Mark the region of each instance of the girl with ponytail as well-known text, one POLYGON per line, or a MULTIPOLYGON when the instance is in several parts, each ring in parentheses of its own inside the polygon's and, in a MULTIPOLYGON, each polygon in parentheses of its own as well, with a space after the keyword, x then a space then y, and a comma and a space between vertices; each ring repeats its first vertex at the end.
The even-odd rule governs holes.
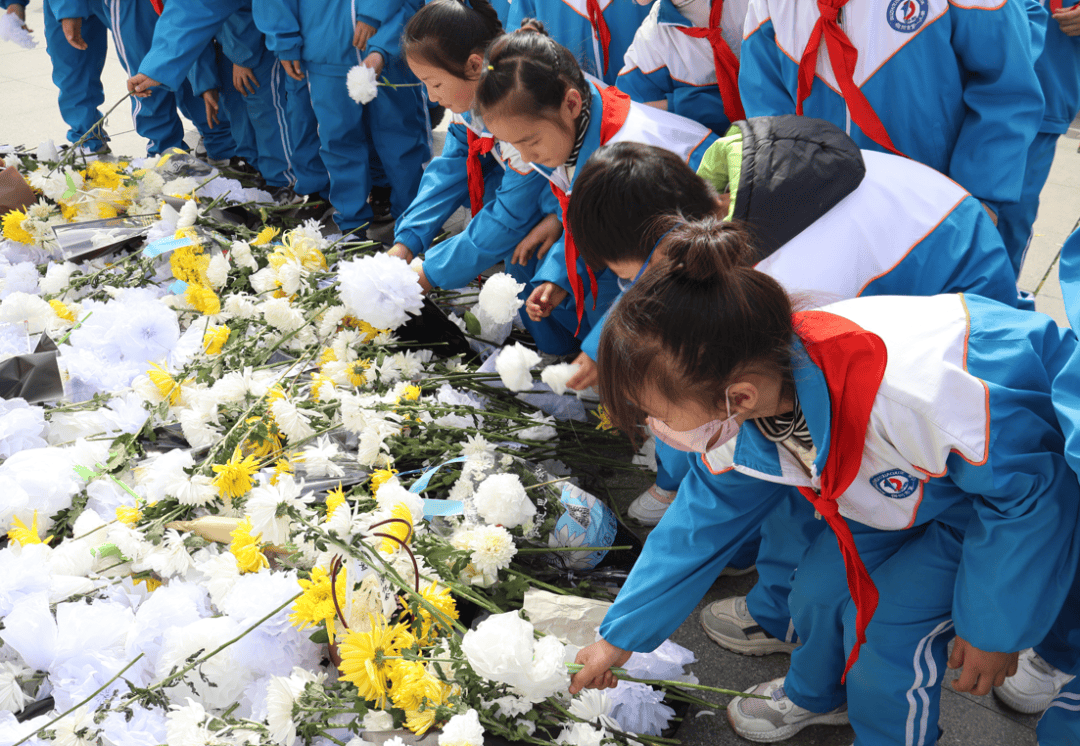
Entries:
POLYGON ((602 639, 581 651, 570 691, 614 685, 611 667, 621 665, 633 651, 652 651, 686 619, 742 542, 787 500, 808 502, 826 526, 801 556, 788 602, 798 640, 787 676, 747 690, 766 699, 735 698, 727 708, 737 733, 754 741, 779 741, 812 724, 852 723, 859 744, 937 743, 941 684, 947 664, 962 670, 953 688, 981 696, 1016 670, 1017 652, 1043 639, 1070 592, 1080 547, 1074 538, 1080 506, 1080 489, 1063 453, 1075 451, 1058 424, 1076 406, 1067 388, 1080 372, 1075 335, 1045 317, 976 296, 864 297, 798 312, 780 283, 748 264, 756 251, 740 228, 708 219, 691 224, 676 223, 659 243, 660 263, 624 294, 606 322, 599 348, 600 393, 617 426, 637 441, 645 425, 660 439, 695 457, 677 499, 654 531, 599 630, 602 639))
MULTIPOLYGON (((484 53, 489 44, 504 33, 497 14, 488 0, 435 0, 423 6, 406 25, 402 38, 403 55, 408 66, 424 84, 430 98, 446 107, 453 115, 442 153, 425 168, 417 196, 395 225, 395 243, 390 253, 409 261, 422 254, 421 282, 427 291, 434 287, 461 287, 498 262, 505 261, 506 271, 529 288, 538 259, 563 232, 556 215, 546 217, 543 204, 548 182, 525 163, 513 146, 492 136, 481 119, 471 111, 483 68, 484 53), (432 247, 446 220, 463 204, 470 207, 473 217, 463 232, 432 247)), ((526 325, 543 351, 563 355, 574 350, 574 339, 550 322, 526 320, 526 325)))
MULTIPOLYGON (((613 87, 602 87, 587 79, 570 50, 548 37, 537 23, 500 38, 490 46, 476 92, 475 109, 495 137, 516 147, 524 160, 546 178, 563 222, 577 172, 602 145, 617 142, 634 142, 657 145, 671 151, 694 169, 716 136, 706 128, 690 120, 635 102, 613 87)), ((525 307, 533 322, 551 316, 574 334, 584 333, 599 320, 619 292, 614 275, 606 271, 597 276, 578 258, 572 235, 566 231, 543 259, 533 279, 535 286, 525 307), (586 292, 593 294, 592 303, 586 303, 586 292), (566 300, 573 293, 572 304, 566 300)))

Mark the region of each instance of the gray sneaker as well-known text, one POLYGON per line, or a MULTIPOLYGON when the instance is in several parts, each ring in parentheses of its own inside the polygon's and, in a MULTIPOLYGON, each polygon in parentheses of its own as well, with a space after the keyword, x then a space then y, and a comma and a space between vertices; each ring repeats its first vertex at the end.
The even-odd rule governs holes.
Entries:
POLYGON ((728 704, 727 711, 729 722, 738 735, 755 742, 769 743, 789 739, 808 725, 843 725, 849 722, 846 703, 827 713, 814 713, 795 704, 784 694, 783 677, 746 689, 746 693, 766 696, 770 699, 735 698, 728 704))
POLYGON ((798 644, 778 639, 759 626, 748 612, 745 596, 735 596, 716 601, 704 609, 700 615, 702 627, 710 639, 725 648, 744 655, 757 656, 774 653, 790 654, 798 644))

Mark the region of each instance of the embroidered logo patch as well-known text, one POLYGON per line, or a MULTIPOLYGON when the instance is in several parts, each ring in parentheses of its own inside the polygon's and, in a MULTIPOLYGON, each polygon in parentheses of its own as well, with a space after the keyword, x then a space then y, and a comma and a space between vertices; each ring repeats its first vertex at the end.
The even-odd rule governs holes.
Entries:
POLYGON ((878 474, 870 478, 871 485, 881 493, 889 498, 901 499, 911 495, 917 488, 920 482, 917 478, 899 469, 892 469, 878 474))
POLYGON ((887 9, 887 19, 890 26, 897 31, 904 33, 912 33, 920 28, 926 20, 928 13, 928 0, 891 0, 887 9))

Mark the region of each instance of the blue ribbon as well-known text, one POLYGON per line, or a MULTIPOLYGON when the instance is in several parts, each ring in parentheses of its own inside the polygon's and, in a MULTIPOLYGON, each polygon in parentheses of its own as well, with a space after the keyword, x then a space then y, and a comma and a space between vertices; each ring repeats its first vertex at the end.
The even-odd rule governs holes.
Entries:
MULTIPOLYGON (((463 501, 455 500, 423 498, 425 520, 437 516, 461 515, 464 511, 463 501)), ((460 456, 441 463, 425 471, 409 488, 409 492, 417 494, 426 489, 432 478, 441 468, 450 464, 464 462, 468 458, 464 456, 460 456)))
POLYGON ((147 245, 143 250, 144 256, 152 258, 160 255, 191 244, 191 238, 182 237, 180 238, 161 238, 147 245))

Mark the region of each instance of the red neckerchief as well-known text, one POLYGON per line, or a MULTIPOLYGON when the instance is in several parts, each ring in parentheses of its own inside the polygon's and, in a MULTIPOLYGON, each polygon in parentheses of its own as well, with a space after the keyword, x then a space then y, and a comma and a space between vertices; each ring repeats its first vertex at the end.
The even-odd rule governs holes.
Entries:
POLYGON ((723 38, 721 28, 721 19, 723 8, 723 0, 711 0, 709 28, 685 27, 676 27, 683 33, 691 37, 707 39, 712 49, 718 88, 721 94, 725 115, 731 123, 745 119, 745 114, 739 93, 738 84, 739 63, 732 50, 723 38))
MULTIPOLYGON (((551 189, 558 200, 563 214, 565 259, 569 281, 573 290, 578 324, 575 332, 575 336, 579 333, 584 309, 584 284, 577 271, 578 252, 568 222, 568 213, 569 195, 552 182, 551 189)), ((600 136, 600 145, 606 144, 617 134, 624 124, 631 108, 631 100, 628 95, 612 86, 600 89, 602 112, 600 136)), ((597 284, 591 267, 586 266, 595 307, 597 293, 597 284)))
POLYGON ((608 70, 609 54, 609 48, 611 36, 610 31, 599 4, 598 0, 586 0, 586 5, 589 19, 592 27, 596 34, 601 46, 603 58, 603 71, 602 75, 606 75, 608 70))
POLYGON ((1063 4, 1062 0, 1049 0, 1049 10, 1052 15, 1062 10, 1063 4))
POLYGON ((159 17, 163 12, 163 4, 164 0, 150 0, 151 4, 159 17))
POLYGON ((845 318, 821 310, 793 314, 793 325, 811 360, 823 373, 830 394, 831 437, 827 459, 820 478, 821 493, 805 487, 799 488, 835 533, 844 561, 849 589, 856 608, 856 641, 847 661, 842 682, 858 657, 860 648, 866 639, 865 631, 878 603, 878 592, 857 550, 850 528, 838 512, 837 500, 853 482, 860 469, 870 415, 887 363, 887 350, 881 338, 845 318))
POLYGON ((796 114, 803 115, 803 102, 810 95, 814 80, 818 54, 823 38, 827 46, 832 69, 843 98, 847 104, 853 120, 868 137, 894 154, 904 156, 893 144, 882 122, 859 87, 852 80, 859 53, 837 22, 839 11, 849 0, 817 0, 820 16, 813 28, 799 65, 796 114))
POLYGON ((472 129, 466 127, 468 148, 467 164, 468 189, 472 216, 476 215, 483 206, 483 199, 485 188, 482 166, 480 158, 491 151, 495 143, 494 138, 478 136, 472 129))

